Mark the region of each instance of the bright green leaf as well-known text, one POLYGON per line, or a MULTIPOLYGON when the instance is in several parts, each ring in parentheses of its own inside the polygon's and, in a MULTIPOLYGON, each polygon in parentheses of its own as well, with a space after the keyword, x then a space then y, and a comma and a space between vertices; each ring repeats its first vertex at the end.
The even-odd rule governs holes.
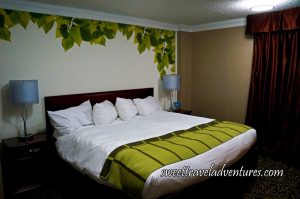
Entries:
POLYGON ((164 54, 162 59, 162 63, 166 66, 170 65, 169 64, 168 54, 167 56, 167 54, 164 54))
POLYGON ((144 41, 147 49, 150 50, 151 44, 150 39, 151 38, 147 35, 144 36, 144 41))
POLYGON ((172 65, 171 70, 172 73, 175 73, 176 72, 176 68, 175 65, 172 65))
POLYGON ((80 32, 80 28, 75 26, 76 27, 71 27, 69 31, 69 35, 73 38, 75 43, 79 46, 81 45, 82 40, 80 32))
POLYGON ((0 27, 0 39, 8 41, 11 41, 10 37, 11 35, 10 31, 5 27, 0 27))
POLYGON ((45 32, 46 33, 47 33, 52 29, 54 22, 55 21, 51 21, 48 23, 44 23, 43 26, 42 26, 45 32))
POLYGON ((62 41, 62 46, 63 46, 65 51, 66 51, 73 47, 74 45, 74 41, 72 37, 68 37, 70 38, 63 38, 62 41))
POLYGON ((56 21, 57 25, 60 25, 58 26, 63 25, 69 25, 70 24, 70 20, 66 18, 58 16, 57 18, 56 16, 56 21))
POLYGON ((62 37, 62 35, 60 31, 60 27, 61 26, 57 25, 56 30, 56 38, 58 38, 62 37))
POLYGON ((49 23, 56 20, 56 16, 54 15, 48 15, 50 16, 46 16, 45 19, 46 23, 49 23))
POLYGON ((103 46, 105 46, 106 42, 106 40, 104 36, 102 36, 98 37, 98 38, 94 40, 94 42, 103 46))
POLYGON ((159 73, 160 72, 165 69, 164 68, 164 67, 163 63, 158 63, 157 68, 159 73))
POLYGON ((133 33, 133 31, 129 31, 126 33, 126 37, 128 41, 131 37, 133 33))
POLYGON ((24 29, 26 29, 28 24, 30 20, 30 16, 28 12, 19 12, 20 16, 20 18, 19 22, 24 29))
POLYGON ((138 44, 138 50, 140 54, 144 52, 146 48, 146 45, 143 41, 141 44, 138 44))
POLYGON ((92 39, 92 35, 90 31, 88 26, 85 25, 85 26, 80 27, 80 31, 81 37, 83 41, 91 41, 92 39))

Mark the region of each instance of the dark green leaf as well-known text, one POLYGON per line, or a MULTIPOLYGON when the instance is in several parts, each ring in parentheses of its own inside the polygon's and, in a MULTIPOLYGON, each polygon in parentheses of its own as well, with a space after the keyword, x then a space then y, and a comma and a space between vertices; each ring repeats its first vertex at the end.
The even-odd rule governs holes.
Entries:
POLYGON ((14 26, 15 25, 18 23, 20 19, 20 14, 19 16, 18 12, 15 11, 13 12, 8 15, 10 19, 14 26))
POLYGON ((10 39, 11 34, 8 29, 4 27, 0 27, 0 39, 8 41, 12 41, 10 39))
POLYGON ((68 29, 67 25, 63 24, 64 25, 61 25, 59 29, 61 34, 63 37, 65 39, 69 37, 68 30, 68 29))
POLYGON ((62 46, 63 46, 65 51, 66 51, 73 47, 74 46, 74 42, 73 38, 69 37, 70 38, 63 38, 62 41, 62 46))
POLYGON ((4 27, 5 17, 4 16, 0 14, 0 28, 4 27))
POLYGON ((113 39, 115 36, 115 34, 113 30, 111 29, 109 29, 105 27, 103 29, 104 35, 105 35, 107 39, 113 39))
POLYGON ((31 17, 37 19, 41 18, 46 15, 43 14, 37 13, 30 13, 31 17))
POLYGON ((82 19, 74 19, 74 22, 79 25, 82 25, 84 23, 82 19))
POLYGON ((162 59, 162 63, 166 66, 170 65, 169 64, 168 55, 166 54, 164 54, 162 59))
POLYGON ((176 61, 172 58, 172 54, 168 54, 168 59, 170 64, 174 64, 175 62, 176 61))
POLYGON ((52 22, 46 23, 43 24, 43 28, 45 32, 46 33, 47 33, 52 29, 54 22, 55 21, 50 21, 52 22))
POLYGON ((97 39, 98 38, 104 34, 101 30, 96 30, 98 31, 94 31, 92 34, 92 37, 93 39, 97 39))
POLYGON ((136 35, 136 39, 140 45, 142 42, 142 34, 141 33, 137 33, 136 35))
POLYGON ((151 34, 150 37, 150 42, 153 47, 156 47, 157 45, 157 40, 155 34, 151 34))
POLYGON ((161 55, 161 53, 157 53, 156 56, 156 58, 159 64, 162 60, 161 55))
POLYGON ((91 41, 92 39, 92 35, 90 31, 88 26, 82 26, 81 28, 80 26, 80 31, 81 37, 83 41, 91 41))
POLYGON ((39 28, 43 26, 46 22, 46 18, 44 17, 39 18, 35 19, 36 24, 37 22, 38 28, 39 28))
POLYGON ((15 11, 11 10, 5 9, 6 14, 8 14, 8 15, 14 12, 15 11))

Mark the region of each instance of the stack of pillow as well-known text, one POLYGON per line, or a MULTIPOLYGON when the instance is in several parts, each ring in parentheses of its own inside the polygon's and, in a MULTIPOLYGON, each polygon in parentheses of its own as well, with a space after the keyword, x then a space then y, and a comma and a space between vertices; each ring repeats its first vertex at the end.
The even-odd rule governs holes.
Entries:
POLYGON ((97 125, 109 124, 116 120, 118 116, 125 121, 129 120, 137 114, 143 116, 149 115, 156 111, 161 110, 161 107, 158 101, 152 96, 148 96, 147 98, 142 99, 138 98, 134 99, 117 98, 116 101, 115 106, 109 101, 106 100, 100 103, 96 103, 92 108, 90 101, 88 100, 84 102, 78 106, 65 109, 57 111, 47 111, 50 118, 50 122, 58 133, 60 135, 70 134, 80 127, 94 124, 97 125))

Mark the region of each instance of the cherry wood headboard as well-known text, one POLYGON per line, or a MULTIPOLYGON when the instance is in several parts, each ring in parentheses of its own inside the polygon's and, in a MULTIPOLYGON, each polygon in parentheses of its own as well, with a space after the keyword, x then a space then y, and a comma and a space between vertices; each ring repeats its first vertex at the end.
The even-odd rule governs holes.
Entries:
POLYGON ((48 117, 47 111, 55 111, 68 108, 73 106, 77 106, 83 102, 89 99, 92 105, 96 103, 102 102, 106 100, 108 100, 115 104, 116 98, 119 97, 132 99, 137 98, 144 98, 148 96, 153 96, 153 88, 140 88, 142 89, 121 90, 113 91, 99 92, 91 93, 75 94, 55 96, 49 96, 44 98, 45 102, 45 106, 46 124, 47 134, 48 138, 52 139, 53 137, 53 130, 54 130, 50 122, 49 115, 48 117))

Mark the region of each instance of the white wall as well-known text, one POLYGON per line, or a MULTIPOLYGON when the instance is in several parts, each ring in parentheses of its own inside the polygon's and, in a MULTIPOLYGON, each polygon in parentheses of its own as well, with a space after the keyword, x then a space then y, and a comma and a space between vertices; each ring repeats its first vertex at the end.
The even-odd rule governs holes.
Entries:
POLYGON ((21 26, 12 27, 11 34, 12 43, 0 40, 0 87, 1 91, 0 104, 0 139, 10 137, 17 136, 23 129, 22 121, 18 113, 18 109, 12 106, 9 101, 8 90, 8 84, 9 80, 27 79, 37 79, 39 84, 39 96, 40 100, 39 104, 33 105, 32 113, 27 120, 27 128, 29 133, 36 133, 45 129, 44 100, 44 96, 90 92, 107 91, 112 90, 142 88, 147 87, 154 87, 155 96, 159 97, 164 95, 160 85, 159 76, 153 61, 154 52, 146 50, 143 54, 139 55, 136 44, 135 46, 132 40, 127 41, 119 32, 115 39, 107 41, 106 47, 95 45, 92 46, 88 43, 82 43, 81 47, 75 46, 66 53, 61 45, 61 39, 55 39, 55 30, 53 29, 46 35, 41 28, 40 31, 36 25, 30 24, 25 31, 21 26))

